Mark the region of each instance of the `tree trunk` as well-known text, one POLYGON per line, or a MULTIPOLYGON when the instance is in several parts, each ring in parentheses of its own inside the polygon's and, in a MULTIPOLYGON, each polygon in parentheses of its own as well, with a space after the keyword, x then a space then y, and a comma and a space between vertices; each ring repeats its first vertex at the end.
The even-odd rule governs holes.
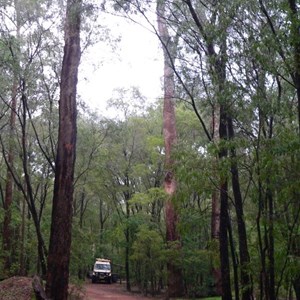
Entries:
MULTIPOLYGON (((220 199, 219 194, 217 188, 216 190, 212 192, 212 208, 211 229, 211 238, 219 243, 220 220, 220 199)), ((219 105, 212 107, 212 116, 211 129, 212 133, 211 136, 214 143, 218 144, 220 140, 219 132, 220 116, 219 118, 220 109, 219 105)), ((215 160, 215 164, 213 165, 214 169, 217 169, 218 158, 216 156, 215 160)))
MULTIPOLYGON (((223 179, 221 176, 220 193, 220 199, 221 203, 220 214, 220 257, 221 263, 222 285, 222 300, 231 300, 232 298, 231 290, 230 271, 228 243, 229 216, 228 211, 228 187, 227 176, 225 175, 223 179)), ((226 124, 227 118, 224 106, 220 104, 220 121, 219 134, 221 140, 227 140, 227 126, 226 124)), ((227 158, 227 150, 223 147, 219 152, 219 157, 220 161, 227 158)))
POLYGON ((220 222, 220 199, 218 193, 214 191, 212 195, 212 209, 211 228, 211 238, 214 240, 219 241, 220 222))
POLYGON ((296 297, 297 300, 300 300, 300 275, 298 274, 299 275, 295 276, 292 282, 296 297))
MULTIPOLYGON (((129 225, 130 211, 129 207, 130 193, 128 192, 124 192, 125 196, 126 214, 126 220, 125 237, 126 241, 125 252, 125 263, 126 283, 126 287, 127 291, 131 291, 131 287, 130 268, 129 262, 130 252, 130 230, 129 225)), ((127 183, 127 187, 129 190, 129 183, 128 176, 126 176, 126 180, 124 181, 127 183)))
MULTIPOLYGON (((173 168, 173 162, 171 157, 173 147, 176 142, 177 136, 174 104, 175 92, 174 71, 172 65, 172 60, 174 60, 174 49, 176 46, 169 35, 165 18, 165 1, 157 1, 157 17, 158 31, 162 43, 164 58, 164 97, 163 120, 163 130, 165 146, 165 168, 164 189, 169 196, 165 206, 166 222, 166 236, 167 242, 170 245, 176 244, 174 251, 180 251, 180 238, 177 229, 178 217, 172 200, 176 192, 176 182, 172 168, 173 168)), ((182 273, 181 267, 180 267, 173 261, 169 261, 167 265, 168 273, 168 286, 167 297, 177 297, 183 295, 184 291, 182 273)))
POLYGON ((3 260, 4 258, 3 268, 4 274, 9 275, 10 271, 11 263, 11 253, 10 253, 12 245, 12 240, 13 236, 11 228, 11 208, 13 197, 13 179, 11 171, 13 164, 14 158, 13 151, 13 141, 16 118, 16 113, 17 91, 18 85, 16 79, 13 84, 12 91, 10 122, 10 137, 8 154, 7 163, 8 163, 6 181, 5 189, 4 208, 3 236, 3 255, 4 253, 3 260))
MULTIPOLYGON (((274 246, 274 223, 273 225, 274 219, 274 210, 273 195, 269 187, 268 186, 266 193, 266 201, 268 209, 268 229, 266 235, 267 240, 268 238, 268 266, 269 284, 270 282, 269 291, 270 299, 276 299, 275 292, 275 267, 274 246)), ((269 186, 269 183, 267 179, 267 183, 269 186)))
POLYGON ((31 214, 33 219, 37 237, 38 245, 38 252, 39 262, 41 266, 42 272, 42 276, 46 276, 46 261, 47 251, 44 242, 40 226, 40 221, 38 212, 35 203, 34 194, 32 186, 29 172, 28 168, 29 164, 27 144, 27 123, 28 103, 26 95, 26 84, 24 80, 22 82, 22 94, 21 101, 23 109, 22 120, 22 139, 21 143, 22 147, 22 159, 24 178, 24 184, 25 188, 23 190, 23 194, 26 200, 31 214))
MULTIPOLYGON (((85 202, 86 194, 84 186, 80 192, 79 199, 80 197, 79 202, 80 200, 79 207, 80 205, 79 210, 80 210, 79 213, 79 228, 82 229, 83 227, 83 219, 86 208, 85 202)), ((86 182, 86 180, 84 180, 84 185, 86 182)))
POLYGON ((25 276, 27 273, 25 263, 25 233, 26 219, 25 215, 26 215, 25 209, 26 211, 26 202, 24 198, 23 197, 21 204, 21 217, 22 219, 20 233, 20 264, 19 273, 21 276, 25 276))
MULTIPOLYGON (((177 230, 178 216, 172 200, 176 192, 176 182, 173 170, 172 152, 177 139, 175 112, 174 104, 175 92, 174 71, 172 65, 172 60, 174 60, 174 53, 176 46, 169 35, 165 18, 165 1, 157 1, 157 17, 159 37, 160 37, 162 43, 164 58, 164 95, 163 118, 163 129, 165 148, 165 169, 164 188, 168 196, 168 199, 165 206, 166 226, 166 241, 171 245, 176 244, 174 251, 180 251, 180 238, 177 230)), ((184 291, 182 271, 181 267, 175 264, 173 260, 167 263, 168 275, 168 286, 167 297, 174 297, 183 296, 184 291)))
POLYGON ((235 300, 239 300, 240 299, 239 292, 239 284, 238 267, 238 263, 236 255, 235 245, 233 235, 231 223, 230 218, 228 221, 228 227, 229 225, 228 231, 229 241, 231 253, 232 261, 233 276, 235 295, 235 300))
MULTIPOLYGON (((221 205, 220 212, 220 257, 221 263, 222 285, 222 300, 232 300, 229 258, 228 243, 229 217, 228 209, 229 211, 228 200, 228 179, 226 174, 223 176, 221 170, 220 179, 220 201, 221 205)), ((225 90, 226 76, 226 47, 227 49, 226 40, 226 35, 224 35, 220 43, 220 56, 218 57, 215 52, 213 44, 208 43, 209 56, 213 63, 213 68, 217 74, 211 76, 216 76, 217 80, 215 84, 217 91, 217 98, 219 103, 220 109, 219 136, 221 142, 228 141, 228 104, 224 101, 223 96, 225 90)), ((228 157, 227 145, 223 145, 219 151, 219 158, 220 162, 228 157)))
MULTIPOLYGON (((211 227, 211 238, 218 247, 220 246, 220 199, 219 195, 215 190, 212 195, 212 206, 211 227)), ((214 279, 214 291, 216 295, 221 295, 222 293, 222 288, 221 284, 222 280, 221 276, 221 272, 220 268, 213 265, 212 268, 212 272, 214 279)))
MULTIPOLYGON (((242 300, 247 300, 252 299, 252 287, 251 278, 248 271, 250 262, 250 257, 248 249, 245 220, 244 222, 243 202, 240 187, 239 174, 236 159, 236 153, 235 148, 233 145, 230 152, 231 160, 231 169, 232 187, 234 198, 238 230, 239 249, 240 261, 241 286, 242 294, 242 300)), ((234 131, 232 118, 228 114, 227 120, 228 132, 230 140, 234 139, 234 131)))
MULTIPOLYGON (((211 79, 215 89, 215 98, 220 110, 219 131, 219 138, 221 142, 223 142, 228 139, 227 126, 227 112, 226 99, 224 99, 224 95, 226 79, 227 47, 227 28, 221 28, 222 32, 221 38, 218 45, 219 51, 219 55, 215 50, 216 36, 211 36, 211 32, 204 27, 191 0, 185 0, 191 15, 205 43, 206 53, 207 58, 210 65, 211 79)), ((228 224, 229 220, 228 209, 228 180, 226 176, 223 176, 221 171, 220 182, 220 245, 219 243, 221 265, 222 287, 222 299, 231 300, 232 298, 231 292, 230 275, 229 255, 228 246, 228 224)), ((227 148, 223 146, 224 147, 218 151, 219 161, 227 158, 228 154, 227 148)), ((219 11, 220 19, 224 15, 224 11, 219 11)), ((215 22, 215 19, 210 21, 215 22)))
POLYGON ((61 76, 59 112, 59 126, 58 145, 55 166, 55 176, 53 200, 51 229, 48 260, 48 266, 46 288, 46 292, 48 297, 54 300, 65 300, 68 296, 69 267, 71 239, 74 172, 76 149, 76 122, 77 116, 76 97, 76 93, 78 77, 78 70, 80 59, 80 36, 81 10, 82 0, 67 0, 65 31, 65 42, 61 76))
MULTIPOLYGON (((211 238, 214 242, 219 248, 220 242, 219 236, 220 234, 220 194, 218 190, 214 190, 211 197, 212 201, 211 224, 211 238)), ((212 133, 211 135, 214 143, 219 143, 219 124, 220 120, 219 115, 220 112, 219 105, 213 107, 212 116, 212 120, 211 129, 212 133)), ((214 279, 215 292, 218 296, 222 294, 222 288, 221 284, 222 280, 220 267, 212 266, 212 272, 214 279)), ((218 159, 216 156, 215 161, 215 165, 217 166, 218 159)), ((217 179, 217 172, 215 175, 217 179)))
MULTIPOLYGON (((261 180, 259 178, 259 182, 258 184, 259 188, 258 202, 259 200, 258 207, 259 205, 258 213, 256 218, 256 222, 258 237, 258 242, 260 258, 261 268, 259 282, 260 299, 264 299, 268 300, 269 298, 269 286, 267 278, 266 256, 264 247, 263 234, 261 228, 262 227, 261 223, 262 215, 264 212, 264 206, 262 198, 263 197, 262 186, 261 180), (265 293, 265 298, 264 296, 265 293)), ((260 172, 258 169, 258 174, 259 176, 260 172)))

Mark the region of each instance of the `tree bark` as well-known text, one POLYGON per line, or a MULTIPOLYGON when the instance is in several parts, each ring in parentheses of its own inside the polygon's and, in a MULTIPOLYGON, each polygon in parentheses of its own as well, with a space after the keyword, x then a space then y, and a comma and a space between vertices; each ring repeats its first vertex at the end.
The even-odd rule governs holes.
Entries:
MULTIPOLYGON (((271 190, 268 186, 267 188, 266 195, 266 202, 268 210, 268 230, 266 234, 266 238, 268 239, 268 272, 270 285, 269 287, 269 291, 270 299, 276 299, 275 292, 275 272, 274 241, 274 210, 273 195, 271 190)), ((269 187, 269 180, 267 180, 267 184, 269 187)))
MULTIPOLYGON (((217 189, 212 192, 212 198, 211 196, 212 201, 211 224, 211 238, 214 242, 219 248, 220 242, 220 194, 217 189)), ((212 117, 212 121, 211 128, 212 133, 211 136, 215 144, 219 143, 219 126, 220 120, 219 116, 220 110, 219 105, 213 106, 212 117)), ((214 279, 215 292, 218 296, 222 294, 222 288, 221 284, 222 280, 220 267, 213 266, 212 271, 214 279)), ((218 160, 218 156, 215 159, 215 164, 217 167, 218 160)), ((217 169, 215 175, 217 178, 217 169)))
POLYGON ((233 282, 235 293, 235 300, 239 300, 240 299, 239 292, 239 285, 238 266, 238 261, 237 261, 235 245, 233 237, 232 227, 230 219, 228 221, 228 227, 229 225, 228 231, 228 235, 230 247, 232 263, 233 275, 233 282))
POLYGON ((293 287, 295 292, 296 298, 298 300, 300 300, 300 275, 297 275, 297 277, 296 275, 292 281, 293 287))
MULTIPOLYGON (((239 175, 238 168, 236 160, 236 151, 233 145, 230 150, 231 164, 231 175, 232 187, 234 198, 237 222, 239 246, 240 264, 241 283, 242 297, 243 300, 247 300, 252 299, 252 287, 251 278, 249 274, 248 268, 250 263, 250 257, 248 249, 247 237, 246 232, 246 227, 244 219, 243 202, 240 187, 239 175)), ((234 131, 232 118, 228 114, 227 121, 229 139, 234 140, 234 131)))
POLYGON ((127 291, 131 291, 131 283, 130 264, 130 260, 129 262, 130 256, 130 229, 129 227, 130 211, 129 201, 131 197, 130 191, 129 193, 130 185, 128 175, 127 173, 125 176, 125 185, 127 189, 124 193, 125 204, 126 208, 126 220, 125 237, 126 241, 125 252, 125 263, 126 283, 126 287, 127 291))
POLYGON ((14 136, 15 125, 16 121, 16 115, 17 93, 17 80, 15 79, 13 84, 12 91, 11 108, 10 106, 11 111, 10 116, 10 131, 9 133, 10 137, 8 154, 7 163, 8 165, 7 170, 5 190, 4 207, 4 211, 3 232, 2 230, 3 238, 3 257, 4 261, 3 266, 3 270, 5 275, 9 275, 10 271, 11 263, 11 253, 10 253, 12 245, 12 240, 13 236, 11 228, 11 207, 13 199, 13 179, 11 171, 13 166, 14 158, 13 144, 12 140, 14 136))
POLYGON ((76 122, 77 116, 76 95, 78 76, 78 70, 80 59, 80 34, 81 12, 82 0, 68 0, 66 11, 65 36, 64 56, 62 65, 60 91, 59 116, 59 126, 58 145, 55 166, 55 176, 53 200, 51 231, 49 248, 46 290, 47 296, 54 300, 65 300, 68 296, 69 266, 71 241, 73 192, 74 175, 74 171, 76 151, 76 122))
MULTIPOLYGON (((163 118, 163 131, 165 147, 165 168, 164 189, 168 196, 165 206, 166 228, 166 241, 171 245, 176 244, 176 248, 171 250, 180 251, 180 237, 177 230, 178 216, 172 200, 176 192, 176 180, 174 174, 173 167, 172 152, 177 140, 176 123, 174 103, 175 93, 174 71, 172 67, 172 60, 174 60, 174 53, 176 46, 169 35, 165 18, 165 1, 157 1, 157 19, 159 36, 162 43, 164 58, 164 95, 163 118)), ((178 297, 183 295, 184 291, 182 269, 172 261, 167 262, 168 276, 168 285, 167 298, 172 297, 178 297)))
MULTIPOLYGON (((221 263, 222 285, 222 300, 231 300, 232 298, 231 290, 230 269, 228 243, 229 216, 228 211, 228 185, 227 176, 225 175, 223 179, 221 176, 220 193, 220 200, 221 204, 220 213, 220 259, 221 263)), ((226 123, 227 119, 226 111, 224 105, 220 105, 220 121, 219 134, 221 140, 227 140, 227 127, 226 123)), ((228 150, 224 147, 219 150, 219 160, 226 159, 228 150)))

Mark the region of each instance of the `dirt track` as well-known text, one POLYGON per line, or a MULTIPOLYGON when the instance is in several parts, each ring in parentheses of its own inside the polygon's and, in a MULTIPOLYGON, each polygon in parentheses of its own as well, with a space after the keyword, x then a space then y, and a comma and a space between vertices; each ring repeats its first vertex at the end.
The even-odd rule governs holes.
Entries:
MULTIPOLYGON (((152 297, 145 297, 140 294, 130 293, 126 291, 126 286, 123 284, 118 283, 110 284, 100 283, 96 284, 88 283, 85 286, 86 296, 86 300, 100 300, 105 299, 126 300, 148 300, 152 297)), ((152 298, 153 299, 160 299, 158 298, 152 298)))

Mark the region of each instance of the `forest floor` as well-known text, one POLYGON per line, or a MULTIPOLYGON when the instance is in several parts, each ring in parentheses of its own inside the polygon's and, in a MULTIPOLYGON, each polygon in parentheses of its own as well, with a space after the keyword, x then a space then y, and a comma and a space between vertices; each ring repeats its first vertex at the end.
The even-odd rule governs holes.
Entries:
POLYGON ((85 299, 88 300, 110 299, 121 300, 134 300, 141 299, 139 300, 159 299, 163 299, 163 297, 155 297, 155 298, 148 296, 150 297, 143 296, 139 293, 129 292, 126 291, 126 286, 123 282, 122 284, 118 283, 110 284, 100 283, 96 284, 88 283, 84 285, 85 295, 85 299))
MULTIPOLYGON (((136 300, 163 299, 163 296, 154 298, 149 296, 149 297, 144 296, 139 293, 135 292, 130 293, 126 291, 126 286, 123 282, 121 285, 120 283, 108 284, 103 283, 93 284, 89 281, 88 281, 80 287, 75 286, 71 284, 69 289, 71 293, 70 300, 103 300, 107 299, 122 300, 136 300)), ((13 277, 7 279, 0 282, 0 300, 30 300, 34 299, 34 294, 32 286, 32 278, 28 277, 13 277)))
POLYGON ((23 300, 29 300, 33 299, 32 297, 34 294, 32 286, 32 278, 26 277, 12 277, 7 279, 0 282, 0 299, 3 300, 14 300, 18 299, 23 300))

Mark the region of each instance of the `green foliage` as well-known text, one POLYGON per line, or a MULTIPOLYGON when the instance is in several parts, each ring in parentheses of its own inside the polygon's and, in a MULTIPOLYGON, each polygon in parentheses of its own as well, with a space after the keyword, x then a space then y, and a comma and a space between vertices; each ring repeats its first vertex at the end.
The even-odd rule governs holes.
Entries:
POLYGON ((152 230, 146 225, 141 225, 137 234, 136 233, 136 238, 132 246, 132 254, 130 258, 133 264, 133 268, 135 276, 135 280, 141 291, 146 294, 148 293, 155 294, 160 290, 161 286, 161 281, 165 279, 165 273, 164 266, 166 261, 167 253, 165 249, 165 245, 162 238, 160 234, 154 230, 152 230))
POLYGON ((193 250, 184 250, 184 254, 183 267, 185 283, 188 293, 189 297, 201 297, 209 295, 213 293, 214 280, 212 274, 211 255, 210 251, 197 249, 193 250))
POLYGON ((75 279, 77 276, 80 280, 85 279, 87 272, 91 270, 91 266, 94 262, 93 248, 95 245, 95 240, 96 236, 91 232, 87 232, 87 230, 81 229, 77 226, 73 226, 72 240, 71 257, 70 269, 70 273, 75 279))
MULTIPOLYGON (((180 216, 181 216, 178 228, 179 228, 180 234, 182 241, 182 254, 183 258, 181 262, 183 269, 185 284, 187 292, 190 297, 201 297, 213 294, 214 281, 212 273, 212 268, 219 268, 220 265, 219 260, 219 245, 214 241, 210 241, 210 230, 209 223, 210 217, 207 213, 207 207, 209 207, 209 201, 204 201, 203 205, 198 207, 191 206, 182 208, 180 211, 180 216)), ((192 204, 191 199, 188 203, 192 204)))
POLYGON ((147 207, 148 205, 157 201, 160 201, 164 202, 167 196, 163 188, 151 188, 147 190, 146 193, 135 193, 132 197, 129 202, 132 206, 136 204, 147 207))

